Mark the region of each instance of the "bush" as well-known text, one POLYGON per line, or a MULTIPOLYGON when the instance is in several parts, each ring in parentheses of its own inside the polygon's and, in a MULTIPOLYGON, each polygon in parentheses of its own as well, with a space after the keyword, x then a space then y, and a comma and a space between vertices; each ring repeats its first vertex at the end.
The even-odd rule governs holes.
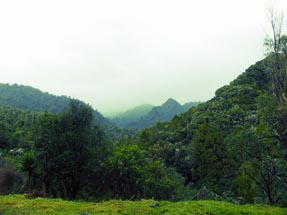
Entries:
POLYGON ((169 168, 161 161, 154 161, 148 157, 147 152, 138 146, 140 145, 129 143, 118 146, 113 155, 109 158, 106 166, 107 170, 104 172, 107 172, 109 176, 106 181, 108 189, 105 193, 112 193, 112 198, 130 199, 153 198, 157 200, 168 200, 175 201, 183 198, 182 197, 184 188, 184 178, 173 168, 169 168))
POLYGON ((183 198, 184 188, 184 178, 173 168, 168 168, 164 166, 164 164, 159 161, 155 161, 145 166, 145 170, 143 188, 144 193, 143 196, 145 198, 153 198, 159 200, 167 200, 176 201, 183 198))

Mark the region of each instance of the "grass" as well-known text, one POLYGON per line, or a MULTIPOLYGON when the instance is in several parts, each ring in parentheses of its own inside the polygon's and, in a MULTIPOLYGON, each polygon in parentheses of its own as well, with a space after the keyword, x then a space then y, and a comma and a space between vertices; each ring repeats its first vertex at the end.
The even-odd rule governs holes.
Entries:
POLYGON ((112 215, 116 214, 129 215, 205 215, 248 215, 246 214, 255 215, 287 215, 287 209, 262 205, 238 205, 226 202, 216 201, 194 201, 178 202, 174 203, 166 201, 160 201, 158 206, 154 207, 150 207, 155 203, 153 200, 127 201, 115 200, 98 203, 75 201, 66 201, 59 199, 36 198, 32 199, 27 198, 23 195, 9 195, 5 196, 0 196, 0 215, 41 215, 45 214, 62 215, 112 215))

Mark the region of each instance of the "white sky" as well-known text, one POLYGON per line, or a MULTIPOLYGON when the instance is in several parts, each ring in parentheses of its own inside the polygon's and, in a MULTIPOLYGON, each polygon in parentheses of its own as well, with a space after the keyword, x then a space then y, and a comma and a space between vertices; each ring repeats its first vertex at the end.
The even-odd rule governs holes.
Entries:
POLYGON ((266 16, 266 4, 272 4, 279 9, 287 11, 287 1, 241 0, 92 0, 18 0, 0 0, 0 83, 15 83, 29 85, 57 95, 66 95, 80 99, 91 104, 102 113, 109 113, 126 109, 143 103, 160 104, 170 97, 174 98, 183 103, 188 101, 207 100, 213 97, 216 89, 230 82, 252 64, 264 57, 263 41, 268 29, 268 22, 266 16))

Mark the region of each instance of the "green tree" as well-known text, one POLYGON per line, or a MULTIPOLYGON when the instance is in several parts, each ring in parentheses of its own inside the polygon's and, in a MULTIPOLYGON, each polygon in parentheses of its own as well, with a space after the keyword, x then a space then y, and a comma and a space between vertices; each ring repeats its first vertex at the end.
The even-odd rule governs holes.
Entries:
POLYGON ((149 152, 142 149, 138 144, 127 142, 117 146, 113 154, 109 158, 105 168, 108 168, 107 175, 106 186, 111 194, 114 198, 132 199, 151 198, 157 199, 176 200, 180 199, 182 197, 184 188, 184 179, 180 174, 176 172, 175 168, 167 167, 165 165, 161 160, 154 160, 149 156, 149 152))
POLYGON ((184 186, 185 179, 177 172, 175 168, 171 167, 166 167, 162 161, 158 160, 151 162, 147 163, 143 168, 144 176, 143 174, 144 179, 143 188, 143 198, 152 198, 160 200, 163 199, 167 200, 176 201, 184 198, 184 195, 187 190, 184 186))
POLYGON ((93 152, 92 132, 91 128, 92 122, 93 117, 91 108, 83 105, 75 101, 71 101, 69 109, 60 115, 60 123, 61 131, 60 142, 57 146, 57 149, 61 151, 58 157, 59 161, 59 172, 66 194, 69 199, 75 199, 79 191, 84 184, 85 176, 89 170, 87 168, 91 158, 90 152, 93 152))
POLYGON ((58 196, 58 193, 60 189, 58 181, 58 171, 61 171, 58 167, 58 159, 59 153, 60 135, 59 118, 57 115, 46 112, 39 120, 34 129, 34 133, 35 139, 34 148, 37 166, 39 170, 39 175, 41 182, 42 180, 44 192, 48 195, 58 196))
POLYGON ((61 196, 62 198, 75 199, 81 190, 90 183, 99 164, 99 157, 101 157, 101 152, 97 151, 97 147, 100 146, 103 148, 103 143, 101 140, 102 134, 97 127, 92 127, 93 113, 92 108, 82 103, 72 99, 69 108, 64 112, 59 115, 45 114, 38 125, 36 132, 37 139, 35 145, 36 157, 40 167, 41 176, 47 192, 55 196, 61 196))
POLYGON ((191 144, 193 152, 193 157, 196 167, 192 171, 193 176, 196 180, 196 184, 199 186, 205 186, 212 190, 216 192, 221 193, 226 189, 229 183, 229 179, 232 168, 232 162, 231 155, 224 143, 223 137, 219 129, 215 124, 211 123, 202 123, 196 132, 191 144))
POLYGON ((36 160, 35 156, 32 152, 28 152, 24 154, 21 161, 21 170, 25 173, 27 174, 28 178, 28 189, 31 191, 33 187, 33 178, 35 178, 37 173, 36 172, 36 168, 37 168, 36 164, 36 160))
POLYGON ((110 178, 109 182, 111 191, 116 198, 133 199, 133 198, 137 199, 141 197, 143 192, 141 185, 143 182, 143 171, 142 167, 147 164, 145 153, 138 145, 129 143, 124 143, 126 144, 119 145, 114 152, 111 157, 109 157, 107 165, 108 171, 108 177, 110 178))

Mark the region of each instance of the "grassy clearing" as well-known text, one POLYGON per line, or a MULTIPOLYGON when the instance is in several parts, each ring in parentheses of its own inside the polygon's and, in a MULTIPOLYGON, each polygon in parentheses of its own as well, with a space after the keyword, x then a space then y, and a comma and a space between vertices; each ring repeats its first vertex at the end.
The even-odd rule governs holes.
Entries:
POLYGON ((56 199, 51 199, 41 198, 29 199, 22 195, 9 195, 0 197, 0 215, 40 215, 44 214, 63 215, 93 215, 91 214, 100 215, 118 214, 135 215, 181 215, 229 215, 233 214, 246 215, 248 214, 253 215, 267 215, 271 214, 278 215, 287 215, 287 209, 262 205, 237 205, 225 202, 215 201, 193 201, 179 202, 175 203, 164 201, 159 202, 159 205, 155 207, 149 207, 154 204, 154 200, 126 201, 114 200, 101 203, 82 202, 76 201, 75 202, 56 199))

